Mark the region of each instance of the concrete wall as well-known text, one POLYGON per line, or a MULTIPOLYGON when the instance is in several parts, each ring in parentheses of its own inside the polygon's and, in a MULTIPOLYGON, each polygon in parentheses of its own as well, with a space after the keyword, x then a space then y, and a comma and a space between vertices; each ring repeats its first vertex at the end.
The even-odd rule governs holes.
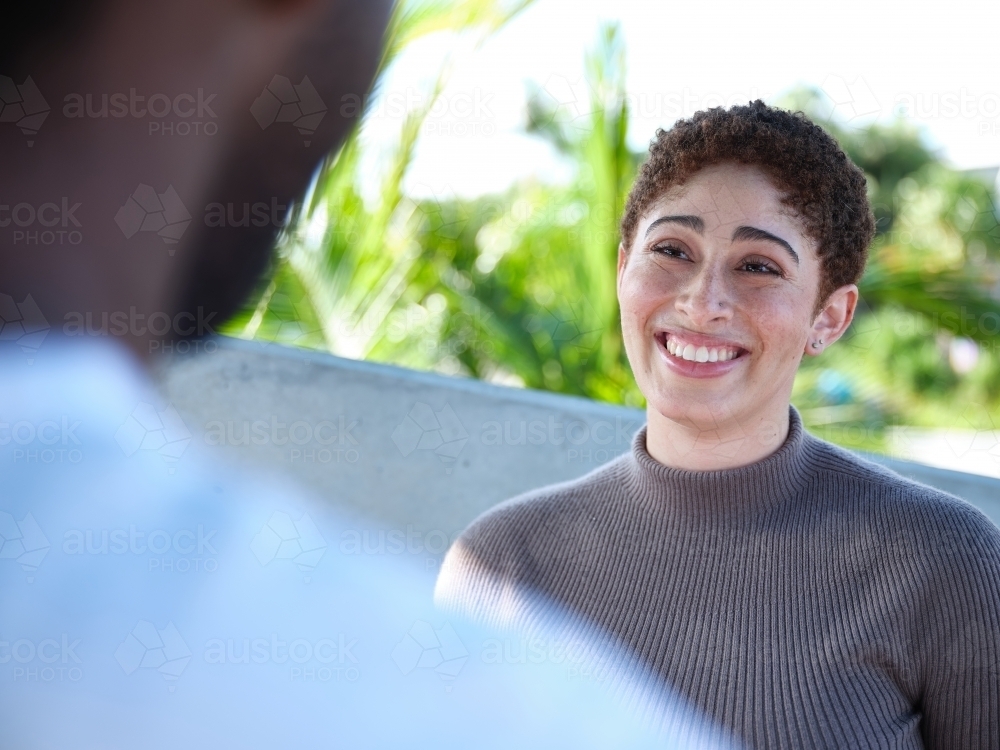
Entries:
MULTIPOLYGON (((200 449, 223 456, 238 464, 282 471, 328 501, 359 510, 395 528, 451 539, 483 510, 524 490, 579 476, 630 449, 631 436, 645 421, 642 412, 569 397, 411 371, 268 344, 220 338, 217 352, 193 357, 174 357, 160 373, 166 394, 182 416, 200 449)), ((875 458, 907 476, 964 497, 980 507, 1000 526, 1000 481, 911 463, 875 458)))

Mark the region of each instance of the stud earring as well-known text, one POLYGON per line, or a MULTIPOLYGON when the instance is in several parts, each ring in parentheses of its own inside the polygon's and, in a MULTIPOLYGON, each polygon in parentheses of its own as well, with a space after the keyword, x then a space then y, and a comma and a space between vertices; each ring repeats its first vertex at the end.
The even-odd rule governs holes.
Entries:
POLYGON ((819 349, 823 344, 823 340, 821 339, 817 341, 812 343, 812 347, 815 349, 819 349))

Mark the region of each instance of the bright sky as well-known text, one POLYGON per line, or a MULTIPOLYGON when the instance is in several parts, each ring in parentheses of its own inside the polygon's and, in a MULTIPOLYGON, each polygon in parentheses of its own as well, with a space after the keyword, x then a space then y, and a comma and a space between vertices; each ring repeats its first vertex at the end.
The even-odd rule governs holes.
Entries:
POLYGON ((601 21, 620 21, 627 49, 627 89, 634 103, 629 138, 634 147, 645 147, 656 129, 702 108, 762 98, 770 102, 799 84, 823 88, 844 119, 856 123, 888 119, 897 110, 924 129, 928 141, 959 169, 1000 165, 1000 80, 997 49, 1000 3, 963 1, 903 3, 847 0, 815 2, 675 2, 640 0, 540 0, 478 49, 438 36, 409 48, 388 79, 382 104, 365 137, 382 144, 392 143, 401 121, 392 104, 417 103, 447 52, 452 57, 451 71, 439 105, 427 120, 407 182, 407 192, 422 196, 470 196, 504 190, 516 180, 534 175, 544 180, 567 179, 567 170, 547 144, 523 133, 527 84, 532 81, 569 106, 587 101, 583 76, 585 51, 594 45, 601 21))

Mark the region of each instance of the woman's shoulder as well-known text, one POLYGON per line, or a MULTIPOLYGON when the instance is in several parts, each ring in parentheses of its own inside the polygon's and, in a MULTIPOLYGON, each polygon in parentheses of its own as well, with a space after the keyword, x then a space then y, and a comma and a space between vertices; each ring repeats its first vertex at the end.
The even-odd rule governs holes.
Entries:
POLYGON ((626 491, 625 482, 630 454, 625 454, 575 479, 543 486, 515 496, 487 510, 468 526, 458 538, 458 543, 464 548, 486 558, 515 555, 522 553, 530 554, 540 546, 549 547, 555 542, 572 535, 568 531, 590 517, 595 509, 620 502, 626 491))
POLYGON ((595 505, 605 505, 622 492, 630 454, 625 454, 577 478, 536 488, 513 497, 484 512, 459 537, 468 543, 477 539, 503 537, 509 539, 535 537, 540 529, 547 529, 554 523, 569 523, 575 515, 586 515, 595 505))
POLYGON ((916 527, 932 535, 962 533, 975 535, 1000 551, 1000 530, 981 510, 960 497, 901 475, 888 467, 810 435, 808 448, 813 457, 814 472, 812 481, 819 495, 827 498, 838 497, 875 521, 881 517, 894 526, 916 527))
POLYGON ((504 612, 521 608, 522 597, 538 588, 545 569, 563 555, 571 552, 586 534, 597 507, 615 503, 625 491, 627 465, 630 455, 626 454, 578 478, 528 491, 499 504, 482 514, 463 531, 446 555, 435 590, 435 600, 439 605, 490 621, 506 622, 504 612))

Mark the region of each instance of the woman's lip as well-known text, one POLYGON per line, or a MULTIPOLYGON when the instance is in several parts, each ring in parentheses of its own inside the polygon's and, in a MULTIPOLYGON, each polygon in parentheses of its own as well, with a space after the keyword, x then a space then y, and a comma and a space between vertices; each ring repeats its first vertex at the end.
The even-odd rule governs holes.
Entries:
MULTIPOLYGON (((744 348, 731 344, 713 344, 717 349, 726 346, 739 350, 737 356, 727 361, 707 362, 700 362, 683 359, 670 354, 666 347, 667 332, 661 332, 655 336, 657 347, 667 366, 670 370, 682 376, 697 379, 719 377, 742 365, 749 352, 744 348)), ((695 340, 684 338, 688 342, 694 344, 695 340)), ((709 337, 702 336, 701 341, 709 337)), ((710 339, 714 342, 720 341, 717 339, 710 339)))

